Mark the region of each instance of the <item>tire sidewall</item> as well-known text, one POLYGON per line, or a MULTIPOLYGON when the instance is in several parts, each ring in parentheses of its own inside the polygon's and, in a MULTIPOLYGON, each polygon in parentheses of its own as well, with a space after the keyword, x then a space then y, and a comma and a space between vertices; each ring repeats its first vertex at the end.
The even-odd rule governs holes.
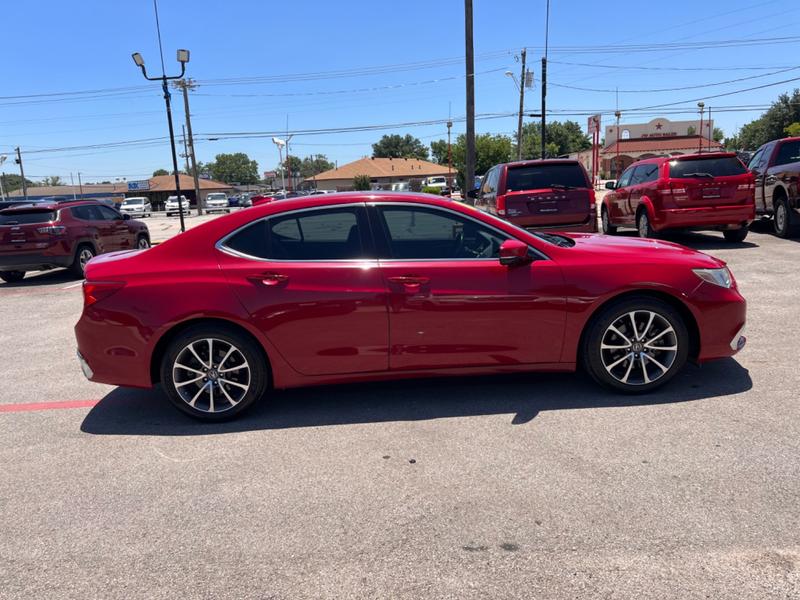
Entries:
POLYGON ((682 369, 688 357, 689 341, 688 331, 681 315, 670 304, 654 298, 634 297, 617 302, 601 309, 593 318, 588 327, 581 350, 585 370, 599 383, 617 391, 629 394, 639 394, 648 392, 666 384, 682 369), (652 383, 632 386, 619 382, 607 372, 603 363, 600 348, 603 336, 608 327, 621 316, 634 310, 655 312, 665 318, 675 330, 678 346, 676 357, 668 372, 652 383))
POLYGON ((220 326, 195 326, 181 333, 172 340, 162 357, 160 367, 160 377, 161 385, 172 404, 182 412, 198 420, 210 422, 219 422, 231 419, 253 406, 264 394, 267 388, 269 378, 267 366, 263 351, 249 338, 236 331, 220 326), (189 343, 210 337, 232 344, 240 350, 251 367, 251 385, 245 397, 233 408, 221 413, 208 413, 194 409, 185 402, 178 393, 174 385, 172 367, 178 355, 189 343))
POLYGON ((601 224, 602 230, 605 235, 613 235, 616 231, 616 227, 612 225, 610 221, 610 217, 608 213, 608 209, 604 206, 602 206, 601 211, 601 224))
POLYGON ((76 249, 74 261, 71 269, 75 276, 82 278, 85 278, 85 268, 81 265, 80 256, 84 249, 92 253, 92 258, 96 257, 97 253, 91 245, 84 243, 79 245, 77 249, 76 249))
POLYGON ((776 235, 780 237, 785 238, 789 236, 790 228, 790 216, 788 206, 785 200, 781 199, 776 204, 774 218, 774 227, 776 235), (783 226, 779 228, 779 220, 778 215, 780 210, 783 214, 783 226))
POLYGON ((636 221, 637 234, 641 237, 646 238, 652 238, 654 234, 650 220, 649 216, 646 210, 641 210, 638 215, 636 221), (644 232, 642 230, 642 221, 644 221, 646 225, 644 232))

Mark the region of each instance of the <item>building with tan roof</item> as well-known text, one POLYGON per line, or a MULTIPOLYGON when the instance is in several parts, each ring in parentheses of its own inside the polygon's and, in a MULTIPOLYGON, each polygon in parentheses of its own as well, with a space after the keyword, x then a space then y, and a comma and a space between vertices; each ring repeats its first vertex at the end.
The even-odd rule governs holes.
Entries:
POLYGON ((407 183, 415 180, 420 181, 428 177, 448 175, 448 166, 411 158, 372 158, 366 157, 324 172, 304 180, 319 189, 324 190, 347 191, 353 189, 353 181, 356 176, 365 175, 370 177, 373 188, 390 189, 392 183, 407 183))

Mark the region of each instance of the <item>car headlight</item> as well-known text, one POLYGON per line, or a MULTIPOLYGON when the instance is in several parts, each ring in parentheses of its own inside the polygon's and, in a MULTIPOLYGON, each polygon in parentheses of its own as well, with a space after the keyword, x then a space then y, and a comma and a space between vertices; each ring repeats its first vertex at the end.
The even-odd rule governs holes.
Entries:
POLYGON ((722 268, 714 269, 693 269, 694 273, 703 280, 709 283, 725 288, 731 288, 733 281, 733 279, 729 270, 726 266, 722 268))

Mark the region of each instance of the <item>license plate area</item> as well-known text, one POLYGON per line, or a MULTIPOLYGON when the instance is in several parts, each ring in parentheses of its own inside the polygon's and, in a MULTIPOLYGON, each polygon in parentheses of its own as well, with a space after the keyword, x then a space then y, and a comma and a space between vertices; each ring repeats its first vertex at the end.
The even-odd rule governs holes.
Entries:
POLYGON ((702 198, 721 198, 721 193, 720 188, 703 188, 702 193, 702 198))

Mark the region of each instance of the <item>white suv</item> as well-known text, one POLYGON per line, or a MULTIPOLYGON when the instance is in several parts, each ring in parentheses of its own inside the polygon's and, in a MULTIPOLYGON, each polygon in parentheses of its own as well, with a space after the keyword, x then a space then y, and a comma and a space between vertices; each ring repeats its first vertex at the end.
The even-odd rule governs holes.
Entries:
POLYGON ((125 198, 118 209, 123 215, 127 214, 133 217, 147 217, 151 216, 152 208, 149 200, 145 197, 133 197, 129 198, 125 198))
POLYGON ((189 202, 185 196, 181 195, 180 204, 180 208, 179 205, 177 196, 169 196, 165 205, 166 215, 170 216, 174 214, 178 215, 182 208, 184 214, 188 214, 190 206, 189 202))
POLYGON ((227 195, 224 193, 209 193, 206 198, 206 211, 208 212, 217 211, 230 213, 229 203, 227 195))

